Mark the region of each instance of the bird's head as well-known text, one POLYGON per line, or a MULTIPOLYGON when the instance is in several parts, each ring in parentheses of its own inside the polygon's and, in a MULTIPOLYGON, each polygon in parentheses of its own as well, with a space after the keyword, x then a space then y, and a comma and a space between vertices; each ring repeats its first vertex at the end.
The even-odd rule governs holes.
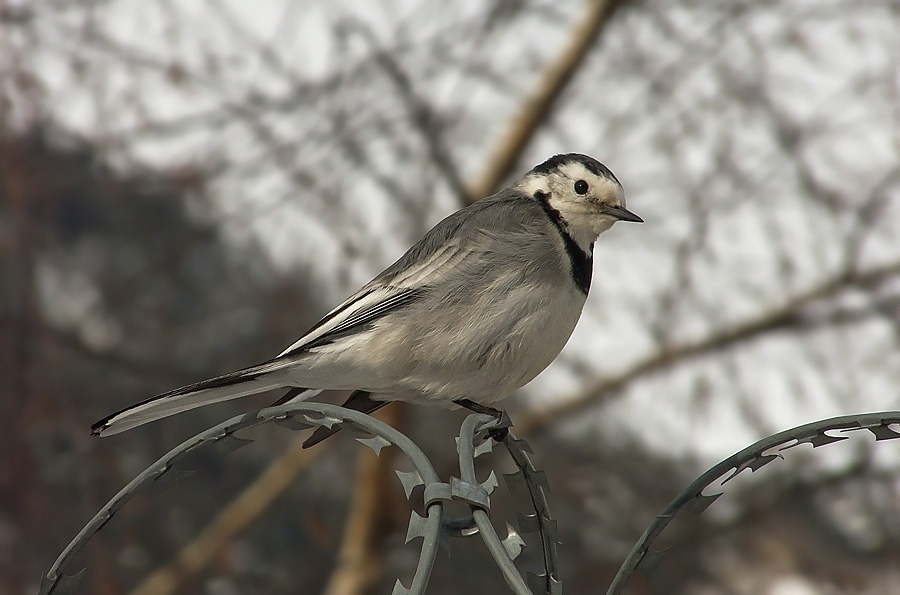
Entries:
POLYGON ((622 185, 608 168, 594 158, 579 153, 570 153, 555 156, 536 166, 515 184, 515 188, 546 203, 549 207, 557 212, 574 240, 587 252, 599 234, 607 230, 617 221, 644 222, 640 217, 626 209, 622 185))

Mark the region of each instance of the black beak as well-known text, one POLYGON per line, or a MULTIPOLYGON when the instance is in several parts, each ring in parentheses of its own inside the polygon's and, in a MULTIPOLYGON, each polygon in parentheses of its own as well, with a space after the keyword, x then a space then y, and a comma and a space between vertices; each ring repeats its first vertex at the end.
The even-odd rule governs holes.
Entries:
POLYGON ((642 218, 623 207, 612 206, 604 205, 602 208, 604 213, 623 221, 642 223, 644 222, 642 218))

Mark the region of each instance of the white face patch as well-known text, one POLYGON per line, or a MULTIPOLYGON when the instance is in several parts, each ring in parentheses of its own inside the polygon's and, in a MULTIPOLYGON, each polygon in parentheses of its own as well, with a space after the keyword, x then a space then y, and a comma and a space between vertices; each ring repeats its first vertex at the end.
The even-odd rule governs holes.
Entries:
POLYGON ((593 243, 599 235, 610 228, 618 219, 605 211, 603 207, 625 207, 624 194, 621 186, 602 164, 591 162, 585 163, 588 157, 573 154, 557 156, 527 174, 515 185, 516 189, 531 196, 545 196, 549 206, 558 213, 567 233, 585 253, 590 253, 593 243))
POLYGON ((515 187, 521 191, 531 196, 541 193, 551 195, 551 203, 561 204, 566 203, 572 204, 597 202, 609 204, 616 206, 624 206, 624 198, 622 190, 617 182, 604 176, 598 176, 586 168, 582 163, 572 162, 561 165, 556 171, 547 174, 537 173, 530 173, 520 180, 515 187), (578 194, 573 187, 578 180, 584 180, 588 185, 588 192, 583 195, 578 194))
POLYGON ((558 173, 555 177, 558 185, 554 190, 561 202, 579 202, 583 200, 608 204, 612 206, 625 206, 624 195, 621 187, 616 181, 605 176, 599 176, 592 172, 582 163, 573 161, 560 166, 558 173), (574 189, 574 184, 580 180, 584 180, 588 185, 588 192, 580 196, 574 189))

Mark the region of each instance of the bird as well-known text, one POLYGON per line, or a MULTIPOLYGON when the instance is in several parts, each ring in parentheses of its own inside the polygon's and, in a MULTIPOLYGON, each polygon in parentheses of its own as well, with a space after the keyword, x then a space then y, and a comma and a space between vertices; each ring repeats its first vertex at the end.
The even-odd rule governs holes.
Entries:
MULTIPOLYGON (((641 218, 626 208, 623 187, 610 169, 592 157, 577 152, 554 155, 499 192, 464 207, 439 222, 393 264, 327 314, 296 342, 268 361, 163 393, 118 411, 91 425, 93 435, 107 436, 201 406, 277 389, 289 389, 275 404, 308 399, 325 390, 353 390, 344 406, 367 414, 394 400, 498 414, 492 405, 531 381, 557 357, 575 329, 591 285, 594 242, 618 221, 643 223, 641 218)), ((338 430, 319 428, 303 445, 310 447, 338 430)))

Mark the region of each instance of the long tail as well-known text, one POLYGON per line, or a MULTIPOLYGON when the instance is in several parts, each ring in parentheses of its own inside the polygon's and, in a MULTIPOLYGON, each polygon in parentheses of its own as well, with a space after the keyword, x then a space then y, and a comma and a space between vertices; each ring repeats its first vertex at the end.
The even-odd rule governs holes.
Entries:
MULTIPOLYGON (((269 362, 182 387, 154 397, 126 408, 103 419, 92 425, 92 434, 100 436, 113 435, 156 420, 209 404, 243 397, 269 390, 289 386, 283 373, 283 369, 296 363, 288 359, 276 359, 269 362)), ((316 389, 293 389, 292 399, 307 399, 322 391, 316 389)))

